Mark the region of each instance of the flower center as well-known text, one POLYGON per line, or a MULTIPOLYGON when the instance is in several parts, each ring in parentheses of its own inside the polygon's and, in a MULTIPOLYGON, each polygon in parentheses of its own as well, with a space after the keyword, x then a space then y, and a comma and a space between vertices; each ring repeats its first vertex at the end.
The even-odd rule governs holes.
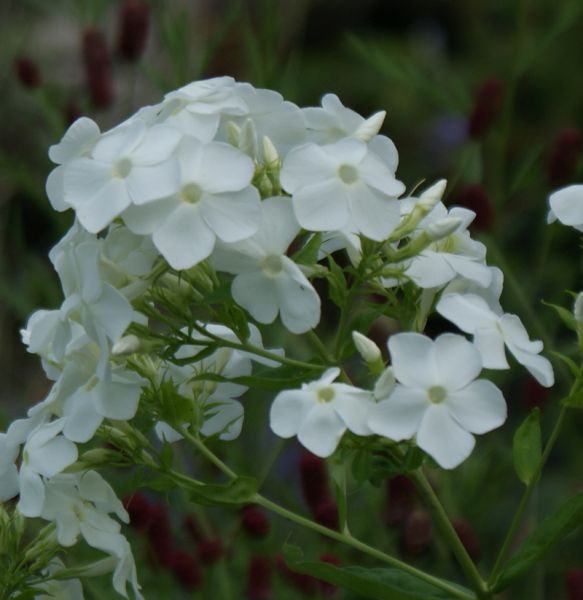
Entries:
POLYGON ((341 180, 345 183, 349 185, 355 183, 358 179, 358 170, 353 165, 342 164, 338 169, 338 174, 341 180))
POLYGON ((428 396, 430 401, 434 404, 438 404, 444 401, 447 397, 447 393, 445 389, 441 386, 432 386, 428 391, 428 396))
POLYGON ((132 168, 132 164, 129 158, 123 158, 114 163, 112 169, 112 173, 113 177, 117 178, 122 179, 126 178, 129 174, 132 168))
POLYGON ((265 275, 272 277, 277 276, 283 269, 283 262, 281 256, 275 255, 268 255, 264 260, 262 264, 262 269, 265 275))
POLYGON ((322 403, 326 403, 330 402, 333 398, 335 394, 333 387, 325 387, 319 389, 317 393, 317 398, 318 402, 322 403))
POLYGON ((200 201, 202 194, 202 190, 197 184, 193 183, 189 183, 182 187, 180 194, 180 199, 184 202, 192 204, 196 204, 200 201))

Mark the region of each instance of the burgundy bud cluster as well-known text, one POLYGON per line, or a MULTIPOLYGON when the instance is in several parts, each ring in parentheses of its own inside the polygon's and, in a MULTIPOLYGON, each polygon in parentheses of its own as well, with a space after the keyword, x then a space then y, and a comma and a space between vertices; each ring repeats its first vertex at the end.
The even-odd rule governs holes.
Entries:
POLYGON ((332 529, 338 529, 338 513, 337 506, 330 493, 328 475, 324 460, 305 450, 300 459, 300 474, 301 486, 305 501, 309 508, 315 521, 322 525, 332 529))
POLYGON ((96 27, 87 28, 83 33, 82 53, 86 79, 92 104, 97 108, 107 108, 112 104, 114 97, 110 54, 105 36, 102 30, 96 27))
POLYGON ((198 557, 199 562, 204 565, 212 565, 222 558, 224 554, 224 548, 218 539, 210 539, 204 532, 197 518, 193 515, 187 515, 183 522, 184 527, 189 536, 195 544, 197 549, 198 557))
POLYGON ((126 0, 121 7, 119 14, 117 53, 121 58, 129 62, 135 62, 139 60, 143 54, 147 42, 150 19, 150 14, 148 4, 142 0, 126 0))
POLYGON ((530 376, 525 379, 522 388, 522 402, 525 408, 530 411, 534 408, 538 408, 542 410, 547 404, 549 397, 549 390, 538 383, 533 377, 530 376))
POLYGON ((462 187, 459 191, 455 199, 455 204, 469 209, 475 212, 476 216, 472 224, 472 229, 487 232, 493 229, 493 211, 492 204, 485 189, 479 183, 462 187))
POLYGON ((455 531, 471 559, 475 561, 479 560, 481 553, 481 549, 479 541, 471 524, 468 520, 462 517, 457 517, 452 519, 452 525, 455 531))
POLYGON ((161 504, 151 502, 144 494, 137 492, 132 495, 124 498, 124 505, 129 514, 131 526, 142 532, 147 540, 150 551, 156 563, 161 567, 171 572, 185 590, 192 591, 199 589, 202 584, 202 572, 196 559, 189 553, 178 547, 173 537, 169 515, 165 507, 161 504))
POLYGON ((499 115, 502 105, 504 87, 502 82, 495 78, 490 78, 482 83, 478 89, 474 98, 474 103, 468 119, 468 133, 471 138, 476 139, 481 139, 489 132, 492 126, 499 115))
POLYGON ((33 61, 30 57, 24 56, 19 56, 14 61, 14 68, 16 76, 23 87, 31 90, 39 87, 41 83, 41 78, 39 69, 35 61, 33 61))
POLYGON ((553 143, 547 164, 547 178, 550 187, 558 187, 567 184, 573 179, 581 152, 583 140, 583 136, 579 129, 572 127, 568 127, 559 132, 553 143))
POLYGON ((263 511, 253 505, 247 505, 242 508, 240 512, 242 529, 252 538, 261 539, 267 536, 270 530, 270 523, 263 511))
POLYGON ((257 555, 250 558, 247 568, 246 597, 250 600, 269 600, 272 596, 272 589, 271 580, 272 568, 271 561, 266 557, 257 555))

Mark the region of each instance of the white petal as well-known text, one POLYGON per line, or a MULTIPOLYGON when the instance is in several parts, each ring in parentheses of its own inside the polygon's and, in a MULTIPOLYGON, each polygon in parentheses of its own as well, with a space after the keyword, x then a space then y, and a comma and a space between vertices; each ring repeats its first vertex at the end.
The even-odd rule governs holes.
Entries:
POLYGON ((68 466, 77 461, 77 448, 75 444, 61 436, 58 436, 44 444, 42 448, 29 454, 29 465, 31 469, 46 477, 51 477, 61 472, 68 466))
POLYGON ((508 344, 509 348, 513 347, 526 352, 537 354, 541 352, 543 348, 543 344, 540 340, 531 341, 525 328, 520 319, 517 315, 509 314, 504 314, 500 319, 500 327, 504 336, 505 342, 508 344))
MULTIPOLYGON (((131 201, 125 184, 123 180, 115 179, 111 179, 106 185, 76 208, 77 217, 85 229, 91 233, 98 233, 108 225, 130 205, 131 201)), ((66 200, 72 202, 67 195, 66 200)))
POLYGON ((19 480, 18 471, 15 465, 9 465, 0 475, 0 502, 5 502, 19 494, 20 487, 19 480))
POLYGON ((552 387, 554 384, 554 374, 552 366, 549 360, 538 354, 532 354, 510 346, 509 349, 519 363, 525 367, 537 381, 541 385, 545 387, 552 387))
POLYGON ((349 430, 358 435, 370 435, 372 432, 367 424, 369 411, 374 404, 372 393, 344 384, 334 384, 333 388, 335 392, 334 397, 330 403, 349 430))
POLYGON ((63 185, 65 196, 65 202, 70 205, 77 208, 103 189, 112 179, 111 165, 87 158, 77 158, 67 165, 63 172, 63 185))
POLYGON ((361 184, 356 184, 349 188, 349 202, 352 218, 351 222, 356 229, 370 239, 377 241, 381 241, 387 238, 400 222, 400 211, 399 202, 395 199, 384 195, 371 188, 361 184))
POLYGON ((316 403, 312 408, 301 425, 298 434, 298 439, 300 443, 314 454, 320 457, 325 457, 329 456, 333 453, 346 429, 345 424, 328 403, 316 403))
POLYGON ((95 389, 95 396, 96 400, 95 405, 99 413, 104 417, 117 420, 128 420, 134 417, 136 413, 141 392, 140 386, 133 384, 111 382, 107 384, 102 384, 95 389))
POLYGON ((410 264, 404 273, 421 288, 434 288, 443 286, 455 277, 456 273, 444 258, 442 254, 427 250, 418 255, 412 259, 410 264))
POLYGON ((153 165, 165 161, 169 158, 176 148, 182 136, 179 131, 165 125, 155 125, 148 129, 140 143, 132 153, 131 160, 134 165, 153 165))
POLYGON ((293 208, 291 198, 287 197, 280 196, 268 198, 261 203, 262 211, 262 220, 260 229, 255 237, 261 240, 261 244, 265 249, 267 253, 284 254, 291 243, 298 234, 301 228, 296 218, 293 208))
POLYGON ((398 166, 399 159, 398 152, 394 143, 387 137, 383 135, 377 135, 369 142, 368 147, 379 156, 390 170, 394 173, 398 166))
POLYGON ((84 443, 92 439, 97 429, 103 421, 103 417, 97 413, 93 404, 90 394, 82 386, 66 400, 64 407, 64 414, 66 418, 66 424, 63 432, 66 438, 74 442, 80 443, 84 443))
POLYGON ((320 182, 324 179, 335 179, 335 162, 321 147, 314 144, 306 144, 293 149, 288 153, 283 162, 280 177, 281 185, 288 193, 293 194, 300 189, 308 185, 320 182))
POLYGON ((572 185, 557 191, 550 195, 549 201, 552 212, 563 224, 578 227, 583 226, 583 185, 572 185))
POLYGON ((476 441, 473 436, 462 428, 450 415, 446 407, 442 404, 430 406, 424 415, 416 437, 418 446, 426 452, 442 467, 446 469, 453 469, 466 459, 472 451, 476 441))
POLYGON ((242 428, 244 411, 241 403, 235 400, 218 398, 213 396, 207 400, 206 404, 217 404, 211 410, 211 415, 207 417, 200 431, 204 436, 211 436, 220 433, 219 439, 226 441, 230 441, 236 439, 239 435, 242 428))
POLYGON ((58 145, 52 145, 49 149, 49 157, 54 163, 61 164, 65 163, 87 151, 91 146, 100 136, 100 130, 97 124, 89 118, 85 117, 81 117, 71 124, 58 145))
POLYGON ((141 205, 153 201, 168 197, 177 192, 180 187, 180 173, 178 163, 173 157, 161 163, 150 166, 134 166, 126 179, 128 192, 131 199, 134 204, 141 205))
POLYGON ((238 192, 218 194, 204 198, 201 204, 201 213, 207 224, 221 240, 228 243, 240 241, 253 235, 259 228, 261 221, 261 204, 259 194, 256 188, 250 186, 238 192))
POLYGON ((283 271, 275 280, 275 287, 282 320, 287 329, 293 333, 303 333, 315 327, 320 319, 320 299, 316 291, 295 263, 288 258, 282 256, 283 266, 283 271))
POLYGON ((435 360, 440 383, 448 390, 453 391, 458 390, 466 386, 478 376, 482 368, 482 362, 480 354, 474 345, 461 336, 453 334, 443 334, 436 339, 434 343, 435 360))
POLYGON ((173 443, 183 439, 183 435, 178 432, 167 423, 162 421, 158 421, 155 425, 155 431, 160 441, 164 442, 173 443))
POLYGON ((265 276, 261 270, 237 275, 232 283, 231 290, 235 302, 247 310, 255 319, 261 323, 270 323, 274 321, 279 311, 279 301, 274 280, 265 276))
POLYGON ((482 434, 492 430, 503 424, 507 416, 506 403, 502 394, 498 387, 488 380, 481 379, 473 382, 462 390, 448 393, 445 403, 450 412, 463 428, 470 432, 477 434, 482 434))
POLYGON ((490 308, 485 300, 475 294, 447 294, 440 299, 436 306, 437 312, 453 323, 463 331, 467 333, 473 333, 480 328, 489 328, 496 327, 498 322, 498 317, 490 308))
POLYGON ((254 171, 253 161, 241 151, 227 144, 216 142, 203 147, 200 165, 200 171, 197 175, 196 181, 205 192, 212 194, 227 192, 233 192, 241 190, 250 184, 254 171))
POLYGON ((492 369, 508 369, 509 365, 506 359, 505 350, 504 339, 498 327, 484 327, 476 329, 473 341, 482 358, 482 363, 485 368, 492 369))
POLYGON ((28 467, 22 466, 20 470, 20 497, 17 507, 21 514, 27 517, 39 517, 42 511, 45 497, 45 486, 40 476, 28 467))
POLYGON ((424 390, 412 389, 397 384, 390 397, 371 407, 368 418, 368 426, 373 432, 393 440, 398 441, 411 438, 417 430, 423 416, 429 405, 429 400, 427 394, 424 390))
POLYGON ((108 284, 103 284, 102 292, 97 303, 91 304, 91 317, 96 325, 102 330, 112 342, 117 342, 132 320, 133 315, 133 311, 127 299, 117 290, 112 286, 108 284))
POLYGON ((47 196, 53 209, 59 212, 62 212, 72 207, 65 201, 64 180, 64 166, 59 166, 52 170, 47 179, 45 188, 47 196))
POLYGON ((283 438, 290 438, 297 434, 301 426, 310 411, 314 407, 315 399, 313 393, 300 390, 284 390, 277 395, 272 404, 270 411, 270 427, 275 434, 283 438))
POLYGON ((141 206, 131 205, 120 215, 129 230, 138 235, 148 235, 153 233, 156 229, 160 227, 169 214, 179 206, 180 202, 174 195, 173 197, 151 202, 141 206))
POLYGON ((426 336, 416 333, 406 333, 393 334, 389 339, 388 346, 391 357, 391 362, 396 379, 401 383, 410 387, 427 389, 439 381, 434 355, 433 342, 426 336))
POLYGON ((396 179, 393 173, 382 161, 378 156, 373 153, 368 153, 358 167, 359 173, 362 179, 367 185, 372 187, 383 195, 396 197, 402 194, 405 190, 404 184, 396 179))
POLYGON ((342 229, 348 225, 351 216, 346 188, 337 178, 327 178, 298 189, 294 194, 292 199, 294 211, 299 224, 306 229, 313 231, 326 231, 342 229))
POLYGON ((120 158, 126 158, 132 153, 143 138, 147 129, 144 122, 136 120, 117 127, 114 129, 102 135, 93 148, 92 155, 97 160, 111 163, 120 158))
POLYGON ((456 272, 463 277, 483 287, 487 287, 490 285, 492 278, 492 274, 488 266, 465 256, 456 255, 454 254, 444 253, 443 257, 456 272))
POLYGON ((159 229, 154 232, 152 239, 157 248, 172 267, 178 270, 190 268, 210 255, 215 244, 215 236, 202 219, 198 206, 188 205, 182 203, 169 216, 159 229))

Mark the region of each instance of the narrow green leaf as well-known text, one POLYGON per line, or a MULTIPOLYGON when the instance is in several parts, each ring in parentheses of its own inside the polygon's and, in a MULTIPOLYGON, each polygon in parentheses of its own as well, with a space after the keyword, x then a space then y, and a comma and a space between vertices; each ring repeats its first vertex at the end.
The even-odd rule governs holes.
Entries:
POLYGON ((211 484, 189 485, 188 492, 191 501, 197 504, 208 506, 214 506, 218 505, 227 506, 235 506, 243 504, 251 503, 257 491, 257 480, 251 477, 242 476, 232 480, 226 484, 211 484))
POLYGON ((559 359, 566 364, 574 378, 578 378, 580 369, 577 365, 572 359, 565 355, 561 353, 554 351, 550 351, 550 354, 559 359))
POLYGON ((314 265, 318 259, 318 254, 321 243, 321 233, 317 233, 310 236, 306 243, 296 252, 292 256, 293 261, 298 264, 309 265, 314 265))
MULTIPOLYGON (((394 568, 368 568, 357 566, 338 567, 330 564, 318 561, 305 561, 301 550, 297 547, 286 544, 283 548, 283 556, 287 566, 293 571, 314 577, 358 594, 358 598, 369 598, 381 600, 451 600, 451 594, 409 574, 394 568)), ((456 584, 442 580, 445 583, 472 597, 471 592, 456 584)))
POLYGON ((334 260, 332 256, 328 256, 329 270, 327 276, 329 287, 330 298, 338 307, 342 309, 346 303, 346 299, 348 292, 347 286, 343 270, 334 260))
POLYGON ((580 409, 583 408, 583 390, 580 386, 576 391, 572 393, 566 398, 562 401, 562 405, 572 408, 576 408, 580 409))
POLYGON ((583 523, 583 491, 564 503, 554 514, 542 521, 532 534, 527 538, 511 558, 507 561, 493 587, 494 593, 505 589, 513 580, 527 572, 532 566, 540 561, 543 555, 547 552, 566 535, 572 532, 583 523))
POLYGON ((536 475, 537 468, 540 462, 542 452, 539 409, 535 408, 531 412, 517 429, 514 435, 513 442, 513 460, 515 472, 522 483, 528 486, 536 475))
POLYGON ((565 326, 569 329, 573 331, 577 331, 577 323, 574 315, 572 311, 568 310, 561 306, 543 301, 542 302, 544 305, 553 308, 557 313, 557 314, 565 326))

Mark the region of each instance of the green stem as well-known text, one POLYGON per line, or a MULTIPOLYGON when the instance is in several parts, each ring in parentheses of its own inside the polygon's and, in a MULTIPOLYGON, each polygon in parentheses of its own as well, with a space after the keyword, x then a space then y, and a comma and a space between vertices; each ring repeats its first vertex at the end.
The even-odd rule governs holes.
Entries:
POLYGON ((540 459, 535 472, 529 483, 525 488, 514 515, 511 523, 496 559, 489 578, 488 583, 490 587, 495 583, 503 564, 503 561, 514 538, 517 530, 521 523, 523 514, 529 499, 537 484, 542 470, 553 448, 558 436, 567 411, 567 407, 562 406, 552 431, 540 459))
POLYGON ((325 346, 319 337, 314 330, 310 330, 306 333, 308 338, 324 362, 331 365, 335 363, 334 359, 329 353, 325 346))
POLYGON ((399 569, 440 589, 446 592, 453 598, 469 600, 473 597, 442 580, 424 572, 380 551, 349 535, 327 528, 284 508, 262 496, 258 494, 252 499, 255 503, 270 511, 275 513, 297 524, 321 534, 329 538, 345 544, 395 568, 399 569))
POLYGON ((414 482, 419 493, 430 509, 445 540, 453 552, 464 573, 475 589, 478 598, 489 598, 488 588, 456 532, 444 508, 429 482, 421 470, 417 470, 410 475, 414 482))
MULTIPOLYGON (((318 524, 279 505, 259 494, 255 494, 250 501, 297 524, 352 547, 393 567, 399 569, 440 589, 449 593, 452 598, 458 598, 462 600, 474 600, 474 598, 445 581, 426 573, 372 547, 346 533, 342 533, 318 524)), ((189 442, 230 479, 235 479, 238 475, 215 455, 202 441, 183 429, 181 432, 189 442)), ((181 474, 176 474, 178 479, 187 484, 190 478, 181 474)))

